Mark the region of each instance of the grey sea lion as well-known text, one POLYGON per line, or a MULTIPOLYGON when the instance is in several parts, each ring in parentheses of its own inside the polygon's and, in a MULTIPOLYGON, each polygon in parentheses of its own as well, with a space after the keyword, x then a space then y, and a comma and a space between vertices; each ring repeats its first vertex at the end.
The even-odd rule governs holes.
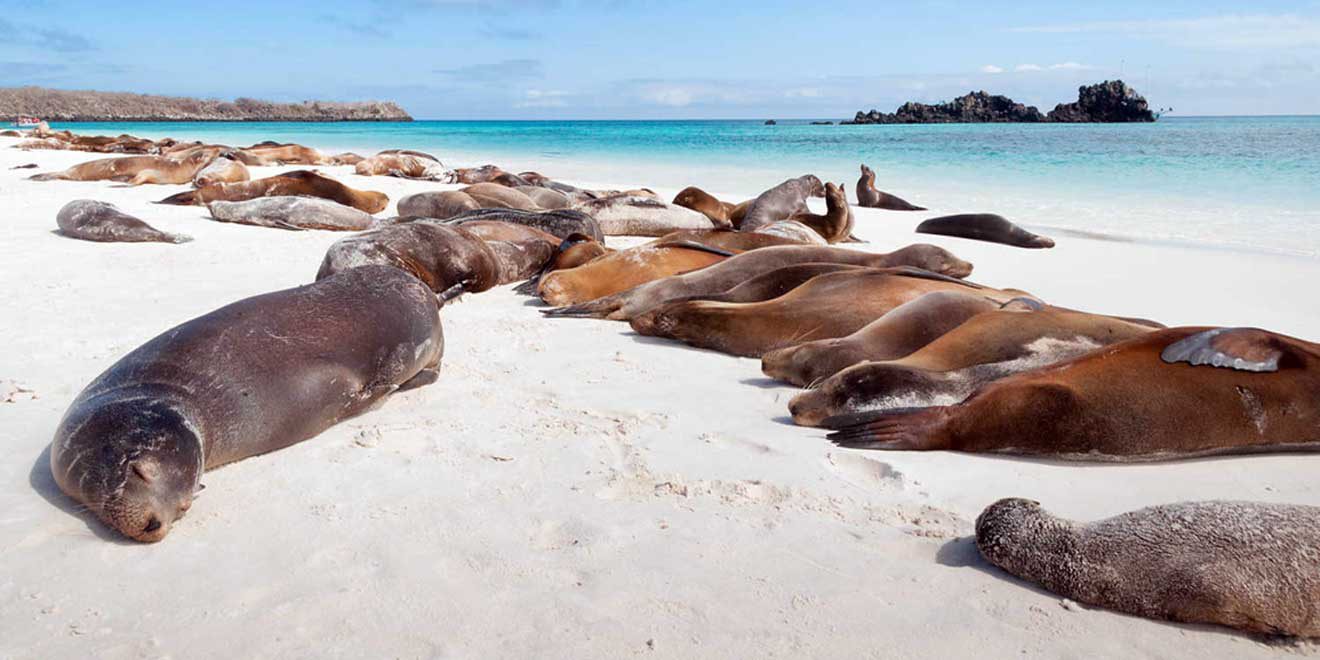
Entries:
POLYGON ((1215 624, 1253 633, 1307 637, 1320 637, 1320 512, 1320 507, 1237 501, 1186 502, 1151 507, 1090 523, 1079 523, 1052 516, 1031 500, 1010 497, 990 505, 976 520, 976 544, 984 559, 1007 572, 1067 599, 1142 617, 1197 624, 1215 624))
POLYGON ((808 174, 784 182, 762 193, 751 201, 737 226, 740 230, 751 231, 768 224, 789 218, 796 214, 809 212, 806 202, 807 197, 823 197, 825 193, 825 186, 818 177, 808 174))
POLYGON ((163 232, 105 202, 84 199, 69 202, 57 213, 57 224, 62 235, 83 240, 102 242, 150 242, 183 243, 193 240, 188 236, 163 232))
POLYGON ((555 254, 555 248, 537 240, 510 241, 502 240, 487 240, 486 243, 499 264, 499 285, 522 281, 539 273, 555 254))
POLYGON ((374 217, 357 209, 327 199, 295 196, 274 196, 233 202, 225 201, 214 201, 207 205, 211 216, 218 221, 283 229, 300 230, 312 229, 342 231, 359 231, 373 227, 374 217))
POLYGON ((494 182, 485 182, 467 186, 459 191, 470 196, 479 203, 482 208, 509 208, 530 211, 540 210, 538 206, 525 194, 515 189, 494 182))
POLYGON ((536 212, 501 208, 489 208, 464 212, 446 219, 447 223, 461 225, 468 222, 481 221, 496 221, 524 225, 542 230, 561 239, 566 239, 575 234, 582 234, 599 243, 604 243, 604 234, 596 220, 589 215, 577 210, 563 209, 536 212))
POLYGON ((312 284, 244 299, 172 328, 126 355, 88 385, 71 404, 56 432, 50 448, 50 467, 60 489, 125 536, 143 542, 160 541, 191 505, 204 471, 248 457, 271 452, 310 438, 345 419, 364 412, 394 392, 434 381, 444 349, 437 297, 413 276, 390 266, 364 266, 312 284))
POLYGON ((201 187, 214 184, 242 182, 250 180, 250 173, 246 166, 239 161, 222 156, 214 159, 204 167, 193 177, 192 182, 195 187, 201 187))
POLYGON ((1052 239, 1029 232, 998 215, 992 214, 959 214, 930 219, 923 222, 915 229, 916 233, 936 234, 1004 244, 1024 248, 1052 248, 1055 244, 1052 239))
POLYGON ((446 219, 467 211, 483 208, 471 195, 458 191, 428 191, 408 195, 400 199, 397 204, 397 209, 400 216, 423 217, 441 219, 446 219))
POLYGON ((540 208, 550 210, 570 208, 572 202, 562 193, 546 188, 534 186, 517 186, 515 190, 526 195, 540 208))
POLYGON ((801 244, 828 245, 828 241, 815 230, 799 221, 791 220, 781 220, 761 226, 749 233, 753 233, 779 237, 801 244))
POLYGON ((879 190, 875 188, 875 173, 867 165, 861 164, 861 176, 856 186, 856 193, 858 200, 858 205, 865 208, 876 208, 901 211, 916 211, 927 210, 923 207, 914 205, 898 197, 879 190))
POLYGON ((343 271, 369 264, 393 266, 413 275, 446 300, 464 293, 478 293, 500 284, 500 262, 483 239, 459 227, 447 226, 433 221, 420 220, 392 225, 342 238, 329 247, 315 278, 321 280, 343 271))
POLYGON ((632 195, 617 195, 598 199, 594 199, 578 204, 574 208, 591 216, 598 222, 605 235, 660 236, 676 231, 711 229, 716 228, 711 220, 702 214, 687 208, 669 204, 651 197, 632 195))

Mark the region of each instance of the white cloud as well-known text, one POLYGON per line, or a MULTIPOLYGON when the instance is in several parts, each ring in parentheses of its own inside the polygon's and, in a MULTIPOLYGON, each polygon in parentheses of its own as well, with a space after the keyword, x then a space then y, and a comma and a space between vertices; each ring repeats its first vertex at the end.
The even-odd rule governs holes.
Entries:
POLYGON ((1073 70, 1077 71, 1086 70, 1092 70, 1096 68, 1092 66, 1070 61, 1061 63, 1050 65, 1050 70, 1073 70))
POLYGON ((1013 69, 1017 72, 1022 72, 1041 71, 1042 67, 1036 64, 1019 64, 1013 69))
POLYGON ((1187 47, 1228 50, 1266 48, 1283 49, 1320 46, 1320 18, 1288 14, 1262 14, 1250 15, 1229 14, 1188 19, 1120 21, 1107 21, 1071 24, 1042 25, 1013 28, 1011 32, 1064 34, 1075 33, 1110 33, 1164 41, 1187 47))
POLYGON ((982 73, 991 74, 997 74, 1002 73, 1006 70, 998 66, 994 65, 984 65, 979 69, 982 73))

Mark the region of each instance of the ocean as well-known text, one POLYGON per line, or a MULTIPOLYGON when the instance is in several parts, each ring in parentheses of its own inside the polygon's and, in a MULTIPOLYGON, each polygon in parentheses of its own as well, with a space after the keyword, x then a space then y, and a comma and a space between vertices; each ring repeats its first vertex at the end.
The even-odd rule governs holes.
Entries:
POLYGON ((1154 124, 1088 125, 979 124, 876 126, 811 125, 808 120, 781 120, 773 127, 758 120, 650 121, 419 121, 407 123, 61 123, 52 127, 97 134, 129 133, 154 138, 169 136, 244 145, 263 140, 298 142, 329 151, 350 150, 365 154, 386 148, 411 148, 433 153, 448 165, 497 164, 510 171, 532 169, 568 181, 677 189, 691 184, 733 198, 751 196, 789 177, 809 173, 846 184, 850 198, 863 161, 877 171, 877 187, 939 213, 996 212, 1033 229, 1088 232, 1121 239, 1177 243, 1207 248, 1259 251, 1320 259, 1320 116, 1297 117, 1167 117, 1154 124))

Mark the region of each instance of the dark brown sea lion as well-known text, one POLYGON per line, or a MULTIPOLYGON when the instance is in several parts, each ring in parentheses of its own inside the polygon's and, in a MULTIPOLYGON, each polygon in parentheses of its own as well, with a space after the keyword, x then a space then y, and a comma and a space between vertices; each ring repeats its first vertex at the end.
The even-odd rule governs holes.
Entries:
POLYGON ((575 210, 565 209, 538 212, 501 208, 490 208, 464 212, 447 219, 446 222, 459 225, 475 221, 496 221, 524 225, 537 228, 563 239, 567 238, 575 234, 584 234, 599 243, 604 243, 604 235, 599 225, 591 216, 575 210))
POLYGON ((760 357, 768 351, 818 339, 847 336, 900 305, 933 291, 946 290, 974 291, 995 299, 1008 300, 1016 294, 983 287, 957 279, 911 268, 849 270, 819 275, 778 298, 756 303, 730 303, 697 301, 675 302, 656 307, 630 319, 632 329, 642 335, 667 337, 698 347, 746 357, 760 357))
POLYGON ((440 161, 408 153, 392 153, 383 152, 355 163, 355 173, 364 176, 387 176, 418 180, 441 181, 447 177, 447 173, 440 161))
POLYGON ((1144 617, 1196 624, 1216 624, 1258 634, 1320 637, 1320 532, 1320 507, 1236 501, 1187 502, 1151 507, 1090 523, 1079 523, 1051 516, 1036 501, 1014 498, 994 502, 976 520, 976 544, 984 559, 1015 576, 1070 600, 1144 617))
POLYGON ((309 439, 342 420, 364 412, 395 391, 433 382, 443 353, 443 339, 436 296, 411 275, 392 267, 364 266, 309 285, 244 299, 170 329, 122 358, 84 389, 67 411, 50 446, 50 466, 58 487, 127 537, 146 542, 160 541, 191 505, 203 471, 309 439))
POLYGON ((790 401, 789 408, 798 424, 815 425, 828 418, 860 412, 961 402, 979 387, 999 379, 1073 358, 1103 346, 1146 335, 1158 326, 1130 320, 1048 306, 1029 299, 1013 300, 998 310, 978 314, 910 354, 895 359, 859 363, 842 370, 790 401))
POLYGON ((741 230, 752 231, 764 225, 786 219, 796 214, 809 212, 806 202, 807 197, 823 197, 826 189, 820 179, 813 175, 804 175, 797 178, 788 180, 764 192, 751 201, 737 227, 741 230))
POLYGON ((285 196, 304 196, 325 198, 373 214, 384 210, 388 203, 388 197, 382 192, 356 190, 334 179, 311 170, 297 170, 246 182, 223 184, 213 184, 167 197, 157 203, 180 205, 206 205, 214 201, 243 201, 262 197, 285 196))
POLYGON ((1000 304, 976 292, 956 291, 939 291, 924 295, 900 306, 848 336, 808 342, 769 352, 762 358, 762 371, 766 376, 803 387, 816 383, 860 362, 890 360, 903 357, 921 348, 976 315, 999 309, 1000 304))
POLYGON ((997 243, 1026 248, 1051 248, 1056 244, 1052 239, 1029 232, 998 215, 992 214, 959 214, 930 219, 919 224, 915 231, 921 233, 943 235, 997 243))
POLYGON ((691 209, 705 215, 718 227, 733 227, 731 216, 736 205, 718 200, 712 195, 697 187, 689 186, 678 193, 673 200, 673 204, 691 209))
POLYGON ((1313 394, 1320 389, 1320 346, 1255 328, 1175 328, 1157 331, 1032 372, 1018 374, 984 386, 965 401, 956 405, 878 414, 853 426, 840 419, 843 429, 830 437, 843 446, 876 449, 942 450, 1038 455, 1067 460, 1098 461, 1165 460, 1219 454, 1320 450, 1320 401, 1313 394))
POLYGON ((313 197, 277 196, 258 198, 236 202, 220 201, 211 202, 207 207, 213 219, 224 222, 293 230, 361 231, 374 226, 374 217, 365 212, 327 199, 313 197))
POLYGON ((429 191, 407 195, 400 199, 397 204, 399 216, 423 217, 441 219, 446 219, 460 214, 466 211, 475 210, 482 208, 481 204, 465 193, 457 191, 429 191))
POLYGON ((102 242, 152 242, 181 243, 193 240, 187 236, 169 233, 158 230, 139 219, 122 212, 110 203, 83 199, 68 203, 57 213, 57 224, 62 235, 83 240, 102 242))
POLYGON ((666 247, 640 246, 601 256, 581 266, 547 273, 540 280, 537 293, 549 305, 570 305, 614 294, 657 279, 700 269, 732 256, 732 252, 695 244, 684 246, 673 245, 666 247))
POLYGON ((666 203, 652 197, 629 194, 620 194, 589 200, 574 207, 596 219, 605 235, 660 236, 676 231, 692 229, 700 230, 716 228, 711 220, 700 213, 687 208, 666 203))
POLYGON ((793 214, 787 220, 798 222, 812 229, 828 243, 837 243, 845 241, 851 236, 854 224, 852 215, 844 190, 839 184, 827 183, 825 187, 825 197, 828 211, 823 215, 814 214, 809 212, 793 214))
POLYGON ((434 292, 448 300, 463 293, 476 293, 487 290, 500 283, 500 264, 496 256, 481 238, 459 227, 446 226, 433 221, 420 220, 383 227, 340 239, 329 247, 316 276, 317 281, 366 264, 394 266, 415 276, 434 292))
POLYGON ((858 205, 865 208, 876 208, 901 211, 919 211, 927 209, 912 204, 898 197, 879 190, 875 188, 875 174, 867 165, 861 164, 861 176, 856 186, 856 193, 858 200, 858 205))
POLYGON ((555 254, 555 248, 536 240, 519 241, 487 240, 487 245, 495 256, 499 265, 499 285, 525 280, 535 275, 542 270, 555 254))
POLYGON ((627 320, 652 308, 672 300, 724 292, 741 283, 759 275, 788 266, 804 263, 836 263, 878 268, 908 266, 956 277, 964 277, 971 273, 973 265, 936 246, 918 243, 887 254, 879 254, 826 246, 795 245, 767 247, 740 254, 724 262, 695 272, 651 282, 630 290, 578 305, 542 311, 549 316, 607 318, 617 320, 627 320))
POLYGON ((201 187, 214 184, 243 182, 250 180, 250 173, 246 166, 236 160, 222 156, 214 159, 204 167, 193 177, 192 182, 195 187, 201 187))
POLYGON ((125 182, 135 185, 151 183, 164 184, 183 184, 191 182, 198 172, 215 158, 216 154, 203 151, 197 151, 180 160, 161 156, 135 156, 99 159, 79 164, 62 171, 34 175, 28 178, 35 181, 67 180, 74 181, 102 181, 107 180, 125 182))

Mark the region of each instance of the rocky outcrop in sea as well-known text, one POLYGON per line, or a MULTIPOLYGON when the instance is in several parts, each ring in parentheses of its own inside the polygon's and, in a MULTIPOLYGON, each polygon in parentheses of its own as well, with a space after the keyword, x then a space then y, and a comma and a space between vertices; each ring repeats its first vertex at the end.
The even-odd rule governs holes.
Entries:
POLYGON ((1120 80, 1079 87, 1078 102, 1058 105, 1046 116, 1033 106, 1028 106, 1001 95, 991 95, 984 91, 972 92, 948 102, 932 105, 914 102, 905 103, 893 113, 882 113, 873 109, 868 112, 857 112, 853 120, 840 122, 844 124, 912 124, 947 123, 1132 122, 1151 122, 1156 120, 1145 99, 1120 80))
POLYGON ((245 98, 229 101, 111 92, 59 90, 36 87, 0 88, 0 117, 33 116, 52 121, 285 121, 312 122, 353 121, 411 121, 412 117, 395 103, 378 101, 352 102, 304 101, 300 103, 278 103, 245 98))
POLYGON ((1150 109, 1147 101, 1132 88, 1120 80, 1079 87, 1079 97, 1077 102, 1065 104, 1059 104, 1047 114, 1049 121, 1074 123, 1085 122, 1106 122, 1110 123, 1131 122, 1154 122, 1158 118, 1150 109))

